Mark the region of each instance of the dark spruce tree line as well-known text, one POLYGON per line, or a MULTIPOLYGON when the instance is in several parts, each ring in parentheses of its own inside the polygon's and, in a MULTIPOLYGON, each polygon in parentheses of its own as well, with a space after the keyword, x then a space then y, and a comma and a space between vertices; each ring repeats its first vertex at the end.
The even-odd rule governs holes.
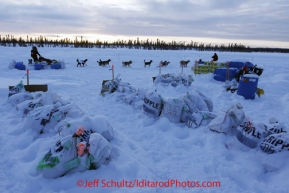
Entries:
POLYGON ((209 43, 205 44, 200 42, 192 41, 190 43, 171 41, 173 42, 166 42, 158 39, 154 42, 148 39, 146 40, 139 40, 139 38, 136 40, 119 40, 112 42, 105 41, 101 41, 97 40, 93 42, 86 40, 81 36, 80 39, 76 37, 74 40, 67 38, 52 40, 42 36, 37 37, 33 38, 27 36, 26 39, 21 37, 17 39, 12 35, 0 36, 0 45, 3 46, 14 47, 18 46, 23 47, 33 46, 34 45, 40 47, 61 47, 84 48, 103 48, 101 49, 110 48, 123 48, 134 49, 157 50, 195 50, 199 51, 232 52, 268 52, 289 53, 289 49, 283 48, 250 48, 249 46, 245 46, 241 44, 234 43, 224 44, 218 45, 209 43))

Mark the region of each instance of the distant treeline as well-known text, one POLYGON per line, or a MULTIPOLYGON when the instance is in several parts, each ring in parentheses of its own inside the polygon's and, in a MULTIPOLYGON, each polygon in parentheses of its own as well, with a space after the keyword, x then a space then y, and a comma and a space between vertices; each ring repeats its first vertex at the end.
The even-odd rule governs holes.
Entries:
POLYGON ((21 37, 17 39, 12 35, 7 35, 3 38, 0 34, 0 45, 3 46, 14 47, 18 46, 23 47, 33 46, 34 45, 40 47, 61 47, 84 48, 115 48, 113 49, 122 48, 134 49, 157 50, 194 50, 201 51, 236 52, 268 52, 289 53, 289 49, 283 48, 249 48, 251 47, 236 43, 222 44, 218 45, 209 43, 205 44, 200 42, 192 41, 190 43, 171 41, 173 42, 166 42, 158 39, 154 42, 148 39, 146 40, 139 40, 139 38, 136 40, 119 40, 112 42, 105 41, 101 41, 97 40, 93 42, 86 40, 81 36, 80 39, 76 37, 74 40, 67 38, 53 40, 42 36, 37 37, 33 38, 27 36, 26 39, 21 37))

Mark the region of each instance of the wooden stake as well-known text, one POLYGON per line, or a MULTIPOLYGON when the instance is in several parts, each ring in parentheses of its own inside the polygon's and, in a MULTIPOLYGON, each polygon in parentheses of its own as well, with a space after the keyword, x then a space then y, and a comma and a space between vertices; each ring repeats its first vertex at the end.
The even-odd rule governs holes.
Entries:
POLYGON ((27 68, 26 72, 27 78, 27 85, 29 85, 29 70, 27 68))

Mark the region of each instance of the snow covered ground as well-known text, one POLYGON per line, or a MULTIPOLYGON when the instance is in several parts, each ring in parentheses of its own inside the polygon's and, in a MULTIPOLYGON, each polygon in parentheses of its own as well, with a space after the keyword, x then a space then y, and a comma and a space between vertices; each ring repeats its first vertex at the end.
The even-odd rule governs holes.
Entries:
POLYGON ((39 52, 46 58, 62 60, 66 63, 66 69, 54 70, 55 69, 30 70, 30 84, 48 84, 49 92, 54 92, 76 104, 87 116, 92 117, 99 115, 105 116, 113 127, 115 135, 111 143, 114 158, 106 165, 102 165, 98 170, 92 170, 70 174, 56 179, 46 179, 35 170, 39 162, 48 150, 53 147, 59 136, 56 132, 47 133, 37 136, 23 127, 23 120, 16 108, 7 102, 8 96, 8 86, 16 85, 21 79, 26 84, 25 71, 7 68, 11 60, 22 61, 27 65, 31 48, 9 47, 0 47, 1 54, 0 77, 0 125, 1 129, 0 138, 0 192, 70 192, 211 192, 288 192, 289 156, 288 151, 269 155, 263 152, 258 148, 253 149, 243 148, 234 136, 212 132, 204 126, 195 129, 189 128, 183 123, 173 123, 164 117, 153 119, 143 114, 141 110, 117 101, 115 97, 108 95, 104 97, 100 95, 102 81, 111 79, 112 73, 109 67, 99 67, 97 61, 110 59, 115 69, 115 76, 119 74, 123 82, 128 82, 134 87, 157 91, 163 98, 178 97, 194 89, 204 93, 214 104, 213 113, 218 115, 224 111, 232 104, 241 103, 246 116, 252 121, 267 123, 272 115, 289 129, 288 117, 289 111, 289 55, 277 53, 232 53, 226 52, 218 53, 220 61, 249 61, 265 69, 259 79, 258 88, 264 89, 265 94, 252 100, 246 100, 236 93, 226 92, 222 82, 215 81, 210 74, 203 74, 195 76, 191 70, 194 61, 200 58, 206 61, 210 60, 214 52, 178 51, 161 51, 118 49, 39 48, 39 52), (170 61, 169 65, 162 69, 162 74, 171 73, 181 73, 179 60, 190 60, 188 67, 184 69, 184 73, 193 75, 194 81, 191 86, 187 87, 181 85, 176 87, 157 85, 153 84, 152 77, 159 74, 158 64, 162 60, 170 61), (120 182, 183 182, 192 181, 206 184, 213 187, 188 187, 191 183, 184 183, 185 187, 181 187, 174 184, 170 187, 136 187, 136 183, 129 184, 135 187, 107 187, 111 181, 120 182), (76 67, 76 58, 89 60, 86 67, 76 67), (121 62, 132 60, 131 68, 121 67, 121 62), (144 68, 143 60, 153 60, 152 66, 144 68), (212 184, 219 181, 220 186, 212 184))

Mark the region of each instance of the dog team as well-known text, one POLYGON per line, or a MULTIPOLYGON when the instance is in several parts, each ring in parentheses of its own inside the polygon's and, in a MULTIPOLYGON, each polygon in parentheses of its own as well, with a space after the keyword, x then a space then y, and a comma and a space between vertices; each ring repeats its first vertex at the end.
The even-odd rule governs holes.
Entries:
MULTIPOLYGON (((100 60, 96 62, 100 65, 99 66, 105 67, 110 66, 109 64, 111 60, 110 59, 102 61, 100 58, 100 60)), ((87 66, 86 61, 87 63, 88 59, 81 60, 77 59, 77 68, 78 66, 82 67, 87 66)), ((122 66, 125 67, 131 67, 132 61, 133 60, 128 60, 130 61, 122 61, 122 66)), ((186 60, 181 60, 180 63, 180 67, 187 67, 187 66, 190 61, 191 60, 184 61, 186 60)), ((166 61, 161 61, 159 64, 159 66, 166 67, 171 62, 164 60, 166 61)), ((153 60, 147 61, 144 60, 144 67, 148 66, 150 67, 151 63, 152 65, 153 60)))

